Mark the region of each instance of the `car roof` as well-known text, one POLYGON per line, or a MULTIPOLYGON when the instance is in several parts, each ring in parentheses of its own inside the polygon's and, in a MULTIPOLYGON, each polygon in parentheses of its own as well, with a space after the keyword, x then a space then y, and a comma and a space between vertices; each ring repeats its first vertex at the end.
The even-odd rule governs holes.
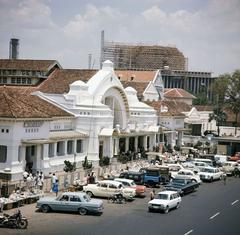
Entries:
POLYGON ((126 182, 130 183, 134 182, 134 181, 130 179, 120 178, 116 178, 113 180, 121 182, 126 182))
POLYGON ((82 196, 87 194, 83 192, 82 192, 63 192, 62 195, 76 196, 82 196))
POLYGON ((122 183, 117 181, 111 180, 105 180, 97 182, 100 183, 109 183, 114 184, 118 186, 122 184, 122 183))
POLYGON ((157 194, 164 194, 171 195, 177 193, 176 191, 164 190, 166 191, 162 191, 157 194))

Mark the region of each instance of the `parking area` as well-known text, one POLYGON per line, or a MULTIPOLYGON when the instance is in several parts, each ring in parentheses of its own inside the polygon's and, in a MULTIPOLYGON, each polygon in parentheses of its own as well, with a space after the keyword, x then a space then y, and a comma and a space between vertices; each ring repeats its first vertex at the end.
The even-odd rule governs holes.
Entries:
MULTIPOLYGON (((66 213, 52 212, 45 214, 40 212, 36 212, 35 204, 27 205, 21 208, 22 212, 29 220, 29 226, 27 230, 17 230, 1 228, 0 234, 53 234, 123 234, 201 234, 235 235, 239 234, 238 218, 240 217, 240 205, 239 201, 240 189, 240 178, 229 177, 225 186, 223 181, 216 181, 212 183, 204 183, 200 186, 199 190, 195 192, 182 197, 182 203, 179 209, 174 209, 167 214, 161 213, 149 213, 147 209, 147 203, 150 199, 149 196, 150 188, 147 189, 147 196, 144 198, 137 198, 133 201, 125 204, 113 204, 104 199, 104 212, 100 215, 91 215, 81 216, 76 213, 66 213)), ((155 189, 157 191, 162 189, 155 189)), ((15 210, 11 210, 10 213, 15 210)))

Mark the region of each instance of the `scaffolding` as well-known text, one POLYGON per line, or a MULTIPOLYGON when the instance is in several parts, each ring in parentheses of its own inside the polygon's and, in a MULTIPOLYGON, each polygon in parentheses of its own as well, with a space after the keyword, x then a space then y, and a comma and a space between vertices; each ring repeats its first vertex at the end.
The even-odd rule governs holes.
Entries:
POLYGON ((171 70, 187 70, 187 60, 184 56, 182 52, 181 52, 175 47, 155 45, 133 44, 119 43, 115 42, 105 41, 103 36, 101 39, 101 63, 106 60, 111 60, 114 64, 115 69, 138 70, 150 70, 163 69, 167 66, 171 70))

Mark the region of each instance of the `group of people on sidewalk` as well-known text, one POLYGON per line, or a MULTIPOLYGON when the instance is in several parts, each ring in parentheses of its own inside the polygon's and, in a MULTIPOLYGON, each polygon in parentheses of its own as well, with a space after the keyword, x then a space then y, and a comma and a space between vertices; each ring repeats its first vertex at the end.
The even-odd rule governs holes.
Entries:
POLYGON ((37 171, 36 174, 32 174, 31 172, 24 171, 23 174, 23 179, 25 183, 26 181, 26 185, 31 191, 34 188, 39 188, 37 189, 42 190, 43 188, 44 180, 44 176, 43 172, 41 172, 37 171))

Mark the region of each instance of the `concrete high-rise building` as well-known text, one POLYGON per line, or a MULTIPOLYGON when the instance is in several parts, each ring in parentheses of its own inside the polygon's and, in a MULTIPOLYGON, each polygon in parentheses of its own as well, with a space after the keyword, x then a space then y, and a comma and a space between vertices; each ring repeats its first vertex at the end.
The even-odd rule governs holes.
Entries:
POLYGON ((13 38, 11 38, 9 48, 9 59, 18 59, 19 57, 19 39, 13 38))

